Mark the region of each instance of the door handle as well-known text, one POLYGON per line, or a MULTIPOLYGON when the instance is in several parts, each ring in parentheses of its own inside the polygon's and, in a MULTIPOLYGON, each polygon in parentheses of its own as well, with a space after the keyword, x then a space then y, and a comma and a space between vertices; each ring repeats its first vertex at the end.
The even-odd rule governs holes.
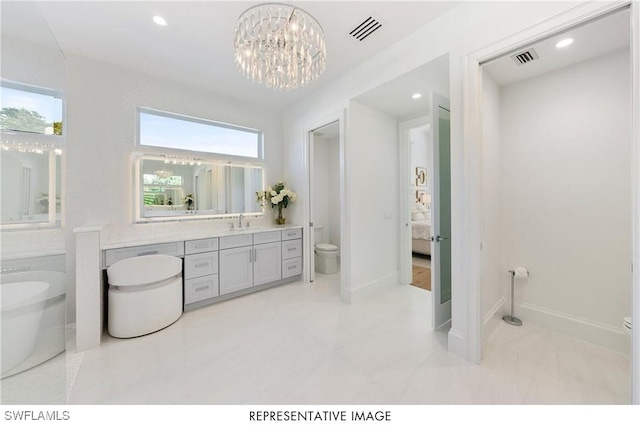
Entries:
POLYGON ((444 240, 448 240, 449 238, 438 236, 440 235, 434 236, 436 237, 431 236, 430 240, 433 242, 440 242, 444 240))

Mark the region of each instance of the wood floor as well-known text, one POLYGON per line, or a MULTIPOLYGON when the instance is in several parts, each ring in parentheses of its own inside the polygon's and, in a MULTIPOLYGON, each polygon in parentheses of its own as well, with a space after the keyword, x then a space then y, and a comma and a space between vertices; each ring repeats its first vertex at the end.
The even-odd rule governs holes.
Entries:
POLYGON ((426 290, 431 291, 431 271, 429 268, 421 267, 413 264, 412 269, 413 274, 412 285, 426 290))

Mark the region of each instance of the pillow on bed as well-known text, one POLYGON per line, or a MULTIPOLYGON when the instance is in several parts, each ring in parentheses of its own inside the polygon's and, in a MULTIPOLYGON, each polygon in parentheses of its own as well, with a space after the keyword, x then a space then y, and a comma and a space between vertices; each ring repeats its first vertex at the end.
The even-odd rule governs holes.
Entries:
POLYGON ((412 220, 414 221, 425 220, 426 218, 424 214, 420 212, 413 212, 412 215, 412 220))

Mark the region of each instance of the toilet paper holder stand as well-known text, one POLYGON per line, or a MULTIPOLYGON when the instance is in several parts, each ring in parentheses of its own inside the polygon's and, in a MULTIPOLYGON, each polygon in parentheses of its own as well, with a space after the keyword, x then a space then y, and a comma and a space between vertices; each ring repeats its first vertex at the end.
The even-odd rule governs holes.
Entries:
MULTIPOLYGON (((514 316, 514 282, 516 274, 516 270, 508 270, 509 273, 511 273, 511 310, 510 315, 503 316, 503 320, 508 324, 515 326, 522 326, 522 320, 514 316)), ((528 277, 528 270, 527 275, 528 277)))

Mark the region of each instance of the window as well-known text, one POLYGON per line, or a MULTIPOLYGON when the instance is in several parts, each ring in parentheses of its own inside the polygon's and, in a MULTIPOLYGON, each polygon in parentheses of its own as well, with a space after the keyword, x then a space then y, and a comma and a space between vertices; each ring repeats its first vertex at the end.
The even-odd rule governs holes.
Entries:
POLYGON ((262 146, 262 133, 257 130, 195 118, 162 112, 139 109, 139 145, 193 151, 200 153, 258 159, 263 159, 262 146))
POLYGON ((62 135, 62 100, 57 91, 16 83, 3 81, 1 88, 2 109, 0 119, 0 129, 7 131, 22 132, 47 135, 62 135))

